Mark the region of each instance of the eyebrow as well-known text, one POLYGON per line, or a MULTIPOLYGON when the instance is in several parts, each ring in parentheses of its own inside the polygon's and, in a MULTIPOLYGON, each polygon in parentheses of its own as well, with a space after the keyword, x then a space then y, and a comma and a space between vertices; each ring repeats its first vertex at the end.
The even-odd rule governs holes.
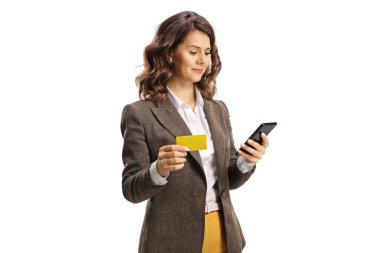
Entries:
MULTIPOLYGON (((200 47, 195 45, 191 45, 187 47, 194 47, 200 49, 202 48, 200 47)), ((211 47, 207 47, 209 48, 206 48, 206 50, 211 50, 211 47)))

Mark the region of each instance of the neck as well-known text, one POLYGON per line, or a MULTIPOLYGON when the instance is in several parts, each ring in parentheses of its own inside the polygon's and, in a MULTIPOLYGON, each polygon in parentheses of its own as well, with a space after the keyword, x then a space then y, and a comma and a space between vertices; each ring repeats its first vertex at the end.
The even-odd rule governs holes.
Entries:
POLYGON ((168 82, 167 86, 172 90, 175 95, 185 103, 193 107, 194 109, 196 101, 195 89, 195 85, 192 83, 182 84, 178 82, 172 81, 173 82, 168 82))

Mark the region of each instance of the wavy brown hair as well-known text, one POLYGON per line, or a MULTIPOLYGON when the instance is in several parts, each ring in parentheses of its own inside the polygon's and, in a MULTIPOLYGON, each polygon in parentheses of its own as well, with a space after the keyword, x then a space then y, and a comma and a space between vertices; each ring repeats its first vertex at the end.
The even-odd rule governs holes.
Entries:
POLYGON ((218 54, 218 50, 216 44, 214 31, 211 25, 205 18, 194 12, 190 11, 185 11, 176 14, 168 18, 159 25, 152 43, 145 47, 144 54, 144 70, 135 78, 136 84, 139 88, 139 96, 141 100, 145 99, 150 100, 156 103, 165 99, 168 92, 166 86, 169 79, 174 73, 174 68, 170 61, 170 55, 183 40, 189 32, 196 30, 206 33, 209 36, 211 48, 211 68, 204 73, 200 81, 196 83, 197 87, 202 95, 207 99, 212 99, 216 91, 216 79, 221 69, 221 62, 218 54))

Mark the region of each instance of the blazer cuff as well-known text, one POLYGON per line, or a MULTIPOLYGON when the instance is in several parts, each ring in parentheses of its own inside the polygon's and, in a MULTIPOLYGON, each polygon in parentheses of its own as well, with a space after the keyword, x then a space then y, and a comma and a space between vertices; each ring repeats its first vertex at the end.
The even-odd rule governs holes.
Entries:
POLYGON ((157 161, 156 161, 152 163, 149 169, 153 184, 156 186, 162 186, 166 184, 167 182, 166 178, 168 177, 163 177, 158 173, 156 165, 157 161))
POLYGON ((247 163, 244 158, 245 157, 239 156, 237 160, 237 166, 240 171, 244 174, 248 173, 248 172, 252 171, 256 163, 247 163))

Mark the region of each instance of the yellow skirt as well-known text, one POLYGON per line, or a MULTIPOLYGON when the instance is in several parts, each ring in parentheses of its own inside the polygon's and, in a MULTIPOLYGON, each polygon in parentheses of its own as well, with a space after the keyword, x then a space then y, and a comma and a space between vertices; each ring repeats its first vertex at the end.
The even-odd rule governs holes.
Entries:
POLYGON ((216 211, 205 214, 205 227, 204 240, 203 244, 202 253, 227 253, 227 249, 225 239, 225 230, 222 215, 222 211, 216 211))

